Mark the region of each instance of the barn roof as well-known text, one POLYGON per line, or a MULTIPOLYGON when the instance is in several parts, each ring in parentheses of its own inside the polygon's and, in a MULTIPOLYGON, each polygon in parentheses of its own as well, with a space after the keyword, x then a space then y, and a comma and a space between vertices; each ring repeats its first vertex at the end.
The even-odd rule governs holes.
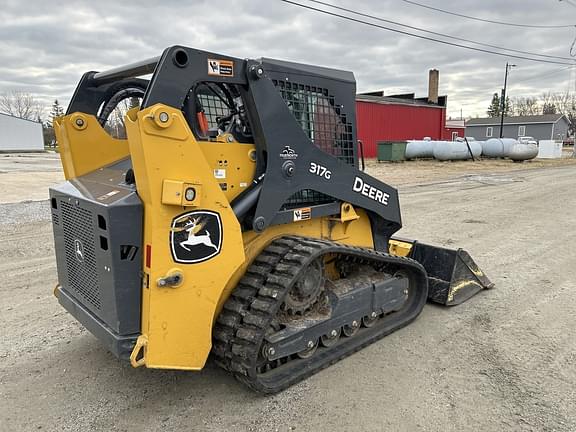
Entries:
POLYGON ((447 96, 438 96, 438 104, 429 103, 426 97, 416 98, 414 93, 401 94, 385 96, 383 91, 377 91, 373 92, 361 93, 356 95, 356 101, 367 102, 390 105, 403 105, 436 108, 446 108, 447 96))

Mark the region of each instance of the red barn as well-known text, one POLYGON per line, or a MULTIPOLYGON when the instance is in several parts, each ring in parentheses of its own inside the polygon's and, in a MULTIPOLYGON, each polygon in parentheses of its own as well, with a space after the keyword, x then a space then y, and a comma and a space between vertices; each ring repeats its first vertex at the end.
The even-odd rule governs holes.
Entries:
POLYGON ((357 129, 358 139, 363 142, 365 157, 377 157, 377 141, 398 141, 416 139, 420 140, 427 136, 434 140, 451 139, 451 133, 446 130, 446 110, 447 96, 438 96, 438 87, 439 73, 435 69, 429 71, 429 97, 415 98, 414 93, 397 95, 385 96, 383 91, 364 93, 356 95, 357 129))
POLYGON ((446 121, 445 132, 442 140, 449 140, 454 141, 458 138, 464 138, 465 134, 465 120, 456 120, 448 119, 446 121))

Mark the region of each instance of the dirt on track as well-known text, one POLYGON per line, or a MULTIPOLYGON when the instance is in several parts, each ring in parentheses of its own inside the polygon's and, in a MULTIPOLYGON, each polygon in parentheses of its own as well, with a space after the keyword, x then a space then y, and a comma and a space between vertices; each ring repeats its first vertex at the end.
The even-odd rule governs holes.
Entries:
MULTIPOLYGON (((466 248, 497 286, 452 309, 429 304, 416 322, 278 395, 266 398, 252 394, 211 363, 200 373, 135 369, 117 360, 59 306, 51 291, 57 281, 47 201, 0 205, 0 273, 4 282, 0 286, 0 431, 146 431, 171 430, 204 431, 570 431, 576 430, 576 282, 574 216, 576 212, 574 165, 500 173, 469 172, 420 185, 412 183, 399 187, 405 228, 399 235, 441 245, 466 248)), ((393 183, 385 174, 383 180, 393 183)))

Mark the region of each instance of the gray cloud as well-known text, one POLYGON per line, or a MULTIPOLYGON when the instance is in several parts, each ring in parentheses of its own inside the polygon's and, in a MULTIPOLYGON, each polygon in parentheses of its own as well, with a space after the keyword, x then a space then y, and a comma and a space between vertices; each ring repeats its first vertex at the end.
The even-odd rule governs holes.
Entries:
MULTIPOLYGON (((143 0, 137 3, 110 1, 52 1, 30 0, 26 2, 7 0, 0 11, 0 92, 16 89, 32 92, 48 106, 56 97, 66 105, 83 71, 102 70, 157 55, 167 46, 180 44, 241 57, 273 57, 355 71, 359 90, 384 89, 386 93, 407 92, 426 93, 427 70, 433 67, 441 70, 441 93, 449 95, 449 115, 459 115, 461 107, 465 115, 483 115, 492 95, 502 87, 505 58, 442 45, 360 25, 299 8, 274 0, 151 1, 143 0)), ((504 27, 452 17, 413 6, 399 0, 327 0, 334 4, 420 27, 501 46, 553 55, 567 56, 575 29, 547 30, 504 27)), ((441 8, 492 19, 533 24, 564 24, 576 18, 576 8, 554 0, 528 0, 467 2, 443 0, 441 8)), ((576 68, 561 71, 564 66, 509 59, 518 66, 510 74, 509 95, 537 95, 546 91, 562 91, 575 86, 576 68)), ((429 0, 420 1, 437 5, 429 0)))

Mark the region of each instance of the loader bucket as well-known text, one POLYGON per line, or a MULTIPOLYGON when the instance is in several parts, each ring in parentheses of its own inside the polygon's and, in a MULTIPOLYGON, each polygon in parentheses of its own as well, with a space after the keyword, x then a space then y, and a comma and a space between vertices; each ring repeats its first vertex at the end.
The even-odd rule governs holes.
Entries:
POLYGON ((428 300, 450 306, 462 303, 484 289, 491 289, 494 285, 483 272, 465 250, 461 249, 456 250, 433 246, 417 242, 414 242, 409 256, 423 265, 428 274, 429 289, 428 300))

